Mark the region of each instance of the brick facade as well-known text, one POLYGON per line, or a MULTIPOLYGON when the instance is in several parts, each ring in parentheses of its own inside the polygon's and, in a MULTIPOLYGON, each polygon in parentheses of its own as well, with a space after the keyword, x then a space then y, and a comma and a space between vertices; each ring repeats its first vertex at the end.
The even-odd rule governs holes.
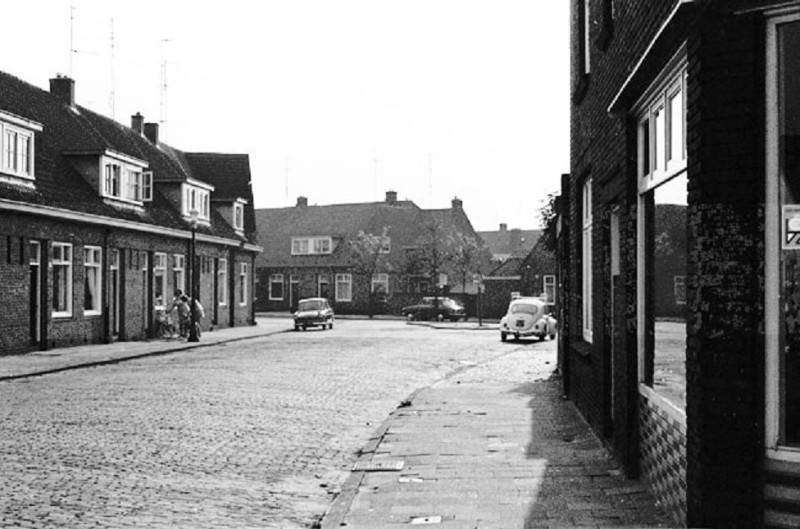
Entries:
MULTIPOLYGON (((630 476, 642 475, 678 523, 711 527, 756 527, 764 524, 764 514, 765 344, 765 136, 766 22, 761 9, 736 11, 732 3, 616 2, 613 21, 603 16, 604 1, 590 1, 591 72, 582 74, 580 42, 583 0, 575 0, 573 6, 571 174, 562 181, 561 232, 559 246, 562 311, 560 354, 565 390, 597 432, 604 437, 630 476), (653 354, 644 357, 644 366, 639 366, 638 291, 638 208, 637 124, 632 115, 633 106, 657 80, 670 60, 682 47, 686 58, 686 173, 688 184, 686 215, 686 305, 657 308, 659 316, 678 317, 686 313, 686 409, 667 415, 659 399, 638 386, 640 367, 645 373, 644 383, 652 385, 653 354), (593 181, 592 269, 593 273, 593 338, 590 344, 582 337, 581 189, 588 177, 593 181), (620 266, 619 276, 611 276, 611 215, 619 218, 620 266)), ((669 279, 680 272, 678 267, 669 277, 653 277, 652 270, 645 272, 645 285, 663 299, 670 294, 669 279)), ((780 509, 793 513, 797 507, 774 501, 772 519, 781 519, 780 509)), ((786 472, 798 476, 797 468, 786 472)))

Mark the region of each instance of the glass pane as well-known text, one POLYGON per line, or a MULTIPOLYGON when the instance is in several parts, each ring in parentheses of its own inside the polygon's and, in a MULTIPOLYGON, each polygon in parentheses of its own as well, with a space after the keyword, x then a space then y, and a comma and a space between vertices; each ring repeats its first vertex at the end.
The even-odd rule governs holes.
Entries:
MULTIPOLYGON (((781 205, 800 204, 800 21, 778 26, 778 99, 779 127, 779 173, 781 177, 781 205)), ((781 331, 781 351, 780 380, 782 397, 781 424, 781 444, 800 446, 800 250, 781 250, 781 309, 783 313, 781 331)))
POLYGON ((664 169, 665 138, 665 117, 663 107, 658 107, 653 113, 654 124, 653 137, 653 170, 664 169))
POLYGON ((679 90, 670 96, 669 104, 670 106, 670 148, 669 159, 672 161, 680 161, 683 157, 683 146, 684 142, 683 133, 683 119, 684 119, 682 90, 679 90))
POLYGON ((652 216, 653 230, 649 231, 652 256, 652 276, 650 283, 648 304, 652 320, 653 339, 653 389, 680 409, 685 409, 686 381, 685 361, 686 341, 686 314, 685 291, 675 286, 684 282, 686 274, 687 248, 686 234, 687 180, 685 174, 669 181, 653 190, 655 211, 652 216))

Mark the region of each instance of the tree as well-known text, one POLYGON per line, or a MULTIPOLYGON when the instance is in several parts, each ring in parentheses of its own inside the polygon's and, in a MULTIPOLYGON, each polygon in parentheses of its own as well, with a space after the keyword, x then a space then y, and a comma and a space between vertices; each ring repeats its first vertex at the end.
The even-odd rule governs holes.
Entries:
POLYGON ((474 237, 458 232, 453 235, 454 251, 452 261, 454 270, 458 273, 461 279, 462 289, 462 293, 466 294, 466 290, 467 276, 479 271, 485 249, 479 240, 474 237))
POLYGON ((422 227, 422 234, 417 238, 415 249, 407 255, 406 270, 407 274, 426 276, 434 287, 434 303, 438 306, 439 291, 438 286, 440 274, 445 273, 453 262, 455 256, 456 242, 453 233, 436 220, 427 220, 422 227))
POLYGON ((368 313, 370 318, 374 316, 376 294, 372 287, 372 278, 378 272, 384 270, 388 271, 388 259, 389 252, 387 247, 390 227, 384 227, 380 235, 365 232, 361 229, 353 240, 349 241, 353 262, 353 268, 356 273, 357 277, 361 277, 369 293, 369 300, 368 313))
POLYGON ((542 206, 539 213, 542 230, 541 238, 544 249, 552 252, 556 251, 557 241, 557 222, 561 197, 558 193, 549 193, 542 206))

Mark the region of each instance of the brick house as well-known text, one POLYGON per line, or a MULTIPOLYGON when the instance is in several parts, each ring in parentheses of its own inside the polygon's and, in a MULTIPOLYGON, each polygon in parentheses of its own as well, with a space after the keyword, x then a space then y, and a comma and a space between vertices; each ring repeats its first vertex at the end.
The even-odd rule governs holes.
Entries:
POLYGON ((563 310, 560 358, 566 392, 632 476, 642 475, 678 523, 706 527, 800 527, 800 315, 800 243, 800 201, 797 186, 800 162, 800 2, 693 0, 638 2, 622 0, 572 0, 571 95, 571 173, 562 178, 559 245, 563 310), (663 296, 672 296, 684 306, 666 317, 658 304, 663 296), (672 218, 658 213, 671 208, 672 218))
POLYGON ((528 296, 543 296, 554 312, 557 295, 557 273, 556 258, 553 252, 544 247, 543 241, 539 239, 525 257, 508 257, 483 276, 483 315, 488 318, 500 318, 505 315, 510 301, 515 295, 528 296))
MULTIPOLYGON (((310 297, 327 297, 337 313, 368 313, 371 302, 377 304, 371 309, 385 313, 398 313, 400 308, 415 301, 421 296, 433 293, 436 287, 429 276, 419 270, 413 270, 414 252, 418 249, 420 238, 426 225, 434 222, 446 234, 460 233, 479 240, 464 210, 461 200, 454 198, 449 209, 423 210, 410 200, 398 200, 396 191, 388 191, 383 202, 324 205, 309 205, 307 197, 299 197, 294 207, 261 209, 255 211, 260 243, 266 250, 255 261, 258 280, 258 311, 284 311, 294 309, 299 299, 310 297), (359 232, 383 236, 386 229, 379 267, 371 275, 359 270, 350 243, 357 238, 359 232)), ((445 293, 459 281, 453 273, 442 270, 439 293, 445 293)))
POLYGON ((498 231, 480 231, 478 233, 486 244, 490 251, 494 260, 500 262, 512 257, 520 258, 526 256, 533 248, 538 240, 541 233, 540 230, 524 230, 516 228, 508 229, 507 223, 500 223, 498 231))
POLYGON ((192 234, 192 212, 196 213, 196 267, 200 300, 205 308, 204 328, 253 324, 253 263, 260 249, 255 243, 248 155, 225 155, 182 152, 158 140, 158 126, 135 114, 129 128, 75 103, 75 82, 65 76, 51 79, 49 92, 0 72, 0 301, 4 308, 0 322, 0 355, 79 344, 142 339, 154 336, 156 307, 168 305, 176 288, 190 293, 192 234))

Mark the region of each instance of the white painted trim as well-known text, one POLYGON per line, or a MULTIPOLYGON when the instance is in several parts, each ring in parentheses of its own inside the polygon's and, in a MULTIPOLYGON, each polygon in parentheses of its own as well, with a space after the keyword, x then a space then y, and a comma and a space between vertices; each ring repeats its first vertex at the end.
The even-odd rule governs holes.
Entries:
POLYGON ((192 185, 206 190, 213 193, 216 187, 203 181, 192 178, 186 178, 185 182, 192 185))
POLYGON ((19 126, 24 127, 36 132, 40 132, 43 131, 43 125, 40 123, 6 111, 0 110, 0 120, 2 120, 19 126))
POLYGON ((656 44, 669 26, 672 24, 678 12, 686 5, 696 2, 698 0, 678 0, 675 5, 672 11, 660 27, 656 34, 651 40, 646 50, 642 54, 634 67, 615 95, 607 109, 607 113, 612 114, 615 112, 615 108, 624 94, 632 83, 634 78, 638 75, 645 61, 651 53, 656 44))
POLYGON ((98 150, 65 150, 62 154, 66 156, 89 156, 108 157, 127 164, 135 165, 143 169, 147 169, 149 166, 149 162, 111 149, 100 149, 98 150))
MULTIPOLYGON (((4 210, 21 213, 37 215, 69 221, 100 225, 142 232, 158 234, 183 239, 191 239, 191 231, 187 231, 144 224, 126 220, 79 212, 42 205, 32 205, 0 198, 0 211, 4 210)), ((197 233, 197 241, 238 247, 250 251, 263 251, 262 247, 241 241, 197 233)))
POLYGON ((686 412, 678 407, 658 393, 652 388, 641 382, 638 387, 640 395, 650 401, 654 402, 659 409, 663 411, 672 419, 676 421, 685 428, 687 424, 686 412))
POLYGON ((765 141, 765 153, 766 188, 765 235, 765 346, 766 350, 765 369, 765 446, 769 458, 793 461, 800 461, 800 451, 792 448, 780 446, 780 416, 781 412, 780 379, 780 284, 780 246, 777 234, 780 233, 780 217, 778 128, 779 124, 778 89, 777 25, 800 20, 800 9, 796 5, 794 9, 782 9, 777 16, 772 17, 766 21, 765 141))

